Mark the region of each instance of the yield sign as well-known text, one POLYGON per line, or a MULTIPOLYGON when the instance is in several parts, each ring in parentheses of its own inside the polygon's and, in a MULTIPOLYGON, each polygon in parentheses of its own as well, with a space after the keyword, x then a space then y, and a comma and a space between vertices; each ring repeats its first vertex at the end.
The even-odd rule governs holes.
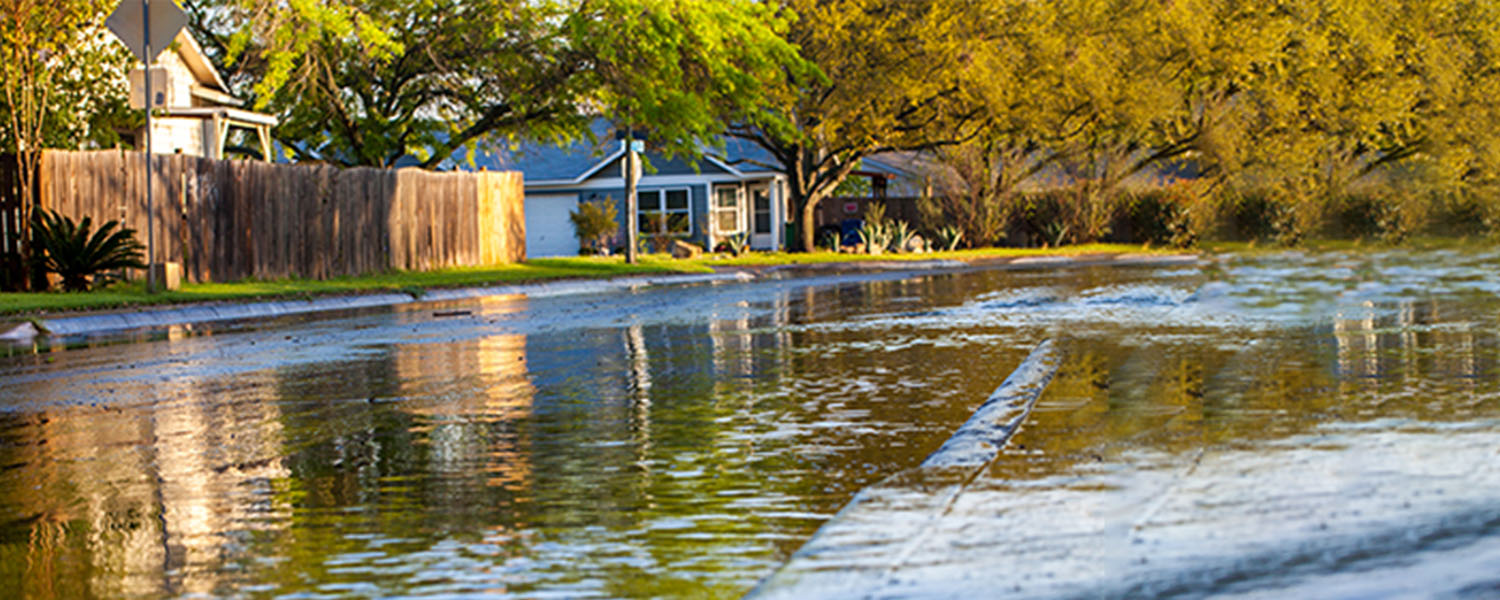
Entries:
POLYGON ((158 54, 168 46, 176 36, 187 24, 187 17, 174 0, 122 0, 116 9, 106 20, 105 24, 131 51, 140 60, 149 65, 153 57, 147 57, 144 41, 148 41, 152 54, 158 54), (149 31, 147 19, 149 13, 149 31))

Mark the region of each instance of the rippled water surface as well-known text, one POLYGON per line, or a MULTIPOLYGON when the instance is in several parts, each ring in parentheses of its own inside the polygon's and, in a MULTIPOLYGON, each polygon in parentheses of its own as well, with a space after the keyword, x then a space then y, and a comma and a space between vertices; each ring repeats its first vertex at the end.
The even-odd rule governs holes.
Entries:
MULTIPOLYGON (((1031 490, 1129 506, 1164 474, 1195 464, 1252 472, 1256 460, 1282 452, 1374 452, 1353 432, 1373 430, 1411 448, 1499 459, 1500 257, 1489 250, 1224 256, 1193 264, 832 276, 541 299, 494 298, 304 322, 159 332, 134 340, 73 340, 53 347, 0 349, 0 588, 39 598, 186 596, 333 597, 464 595, 571 597, 738 597, 778 567, 861 489, 917 464, 939 446, 1041 339, 1056 338, 1066 359, 1027 425, 979 484, 1012 514, 1028 514, 1031 490)), ((1500 491, 1480 486, 1473 506, 1500 506, 1500 491)), ((1493 539, 1483 508, 1471 508, 1480 539, 1493 539)), ((1333 486, 1328 502, 1356 493, 1333 486)))

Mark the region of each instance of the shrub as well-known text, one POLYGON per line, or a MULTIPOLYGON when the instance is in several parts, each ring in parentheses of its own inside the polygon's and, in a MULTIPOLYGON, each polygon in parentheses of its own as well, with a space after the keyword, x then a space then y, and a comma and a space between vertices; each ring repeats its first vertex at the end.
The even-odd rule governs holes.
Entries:
POLYGON ((1225 204, 1228 213, 1224 218, 1233 237, 1248 241, 1272 242, 1284 246, 1294 246, 1302 241, 1303 231, 1292 203, 1280 199, 1273 191, 1263 189, 1246 191, 1230 197, 1225 204))
POLYGON ((1480 195, 1470 190, 1434 194, 1429 197, 1430 216, 1426 226, 1430 234, 1461 236, 1486 235, 1493 231, 1492 225, 1499 216, 1480 195))
POLYGON ((1076 201, 1076 196, 1069 190, 1050 190, 1037 193, 1020 195, 1014 226, 1025 240, 1024 244, 1030 246, 1060 246, 1070 241, 1073 232, 1072 215, 1075 211, 1070 205, 1076 201))
POLYGON ((1345 195, 1333 201, 1329 207, 1330 212, 1329 235, 1362 239, 1378 239, 1387 243, 1397 244, 1404 240, 1410 232, 1410 224, 1400 204, 1387 196, 1371 193, 1345 195))
POLYGON ((576 237, 580 240, 580 254, 600 254, 608 245, 609 241, 615 234, 618 228, 618 213, 613 198, 608 197, 600 201, 587 201, 579 203, 577 209, 568 214, 574 228, 576 237))
POLYGON ((1192 191, 1181 184, 1150 190, 1132 195, 1124 202, 1120 217, 1124 230, 1128 232, 1123 241, 1186 248, 1196 245, 1199 236, 1191 217, 1191 207, 1196 199, 1192 191))
POLYGON ((80 223, 51 211, 42 210, 36 213, 32 226, 35 254, 35 267, 45 272, 56 273, 61 277, 64 289, 68 291, 87 291, 92 286, 99 286, 114 279, 106 272, 129 268, 146 268, 143 258, 144 246, 134 238, 135 230, 128 228, 115 229, 120 225, 119 221, 109 220, 93 232, 91 218, 85 216, 80 223))

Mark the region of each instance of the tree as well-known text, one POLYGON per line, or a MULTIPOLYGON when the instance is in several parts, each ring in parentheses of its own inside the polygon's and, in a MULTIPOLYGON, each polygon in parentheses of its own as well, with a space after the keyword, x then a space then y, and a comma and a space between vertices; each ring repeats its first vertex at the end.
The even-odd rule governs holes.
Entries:
POLYGON ((767 166, 783 171, 789 180, 789 199, 799 227, 801 250, 814 248, 813 218, 819 205, 867 157, 884 152, 929 150, 971 137, 985 114, 974 94, 976 80, 985 76, 987 46, 981 26, 985 2, 958 0, 784 0, 782 9, 798 15, 786 37, 820 72, 789 73, 767 97, 766 108, 731 125, 729 134, 762 146, 776 162, 767 166))
POLYGON ((123 72, 124 54, 101 37, 98 24, 112 4, 102 0, 0 0, 0 107, 5 119, 0 135, 3 150, 16 153, 19 169, 16 196, 21 199, 21 265, 29 264, 32 252, 29 230, 32 218, 35 179, 43 147, 74 147, 92 140, 96 145, 118 140, 113 127, 133 121, 133 115, 125 106, 121 81, 110 76, 123 72))
POLYGON ((194 29, 208 40, 214 58, 226 67, 237 87, 282 119, 274 135, 297 157, 346 165, 389 166, 413 157, 425 168, 438 167, 459 151, 487 142, 505 143, 521 137, 562 142, 588 135, 587 123, 594 113, 649 125, 674 150, 697 151, 698 143, 720 129, 723 115, 755 104, 760 79, 792 65, 797 53, 777 35, 783 20, 754 1, 546 0, 339 0, 317 3, 266 3, 253 0, 196 0, 188 3, 194 29))

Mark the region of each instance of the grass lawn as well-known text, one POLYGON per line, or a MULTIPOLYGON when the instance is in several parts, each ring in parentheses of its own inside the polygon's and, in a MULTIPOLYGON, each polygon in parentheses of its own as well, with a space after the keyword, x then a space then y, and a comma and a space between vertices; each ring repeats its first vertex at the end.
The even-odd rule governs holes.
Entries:
POLYGON ((1093 254, 1168 254, 1185 252, 1177 249, 1163 249, 1123 244, 1087 244, 1046 249, 1042 248, 988 248, 913 254, 885 254, 877 256, 833 253, 824 251, 809 253, 772 253, 754 252, 738 257, 707 255, 692 262, 712 266, 764 266, 879 261, 979 260, 1047 256, 1073 256, 1093 254))
POLYGON ((368 276, 339 278, 325 281, 305 280, 249 281, 230 283, 183 284, 182 290, 152 295, 145 293, 142 281, 121 283, 104 290, 81 293, 0 293, 0 314, 25 317, 46 313, 213 301, 242 301, 278 298, 309 298, 314 296, 397 291, 418 294, 427 288, 448 288, 557 279, 600 278, 639 274, 712 273, 714 267, 738 266, 742 267, 872 261, 910 261, 944 259, 973 260, 1035 256, 1064 256, 1101 253, 1171 252, 1128 245, 1093 244, 1052 249, 998 248, 917 254, 890 254, 874 256, 819 252, 803 254, 754 252, 738 257, 707 255, 693 260, 675 260, 665 255, 643 255, 638 265, 626 265, 621 257, 538 258, 521 264, 451 269, 428 272, 397 272, 368 276))

